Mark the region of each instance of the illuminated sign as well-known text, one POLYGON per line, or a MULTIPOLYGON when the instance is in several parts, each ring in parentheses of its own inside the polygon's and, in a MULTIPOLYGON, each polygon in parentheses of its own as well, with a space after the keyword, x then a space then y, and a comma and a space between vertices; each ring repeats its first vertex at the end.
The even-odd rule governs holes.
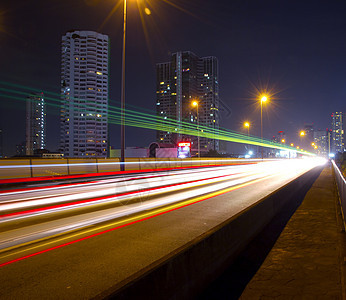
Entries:
POLYGON ((179 142, 178 145, 178 147, 185 147, 186 146, 187 147, 191 147, 191 143, 189 142, 179 142))
POLYGON ((179 158, 184 158, 191 157, 191 153, 190 149, 191 145, 191 142, 179 142, 178 144, 177 153, 178 151, 177 156, 179 158))

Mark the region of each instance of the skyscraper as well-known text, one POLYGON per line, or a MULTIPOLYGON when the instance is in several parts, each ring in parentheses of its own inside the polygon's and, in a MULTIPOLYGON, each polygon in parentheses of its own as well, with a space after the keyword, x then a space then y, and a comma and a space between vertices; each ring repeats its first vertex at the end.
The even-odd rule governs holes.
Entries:
POLYGON ((330 130, 328 129, 324 130, 315 130, 314 133, 314 142, 316 146, 317 147, 316 152, 319 156, 328 157, 328 156, 330 152, 330 130))
POLYGON ((0 131, 0 158, 3 158, 4 154, 3 153, 3 132, 1 128, 0 131))
POLYGON ((40 149, 44 149, 46 145, 46 107, 43 93, 35 93, 27 97, 26 106, 26 155, 34 155, 36 151, 40 149))
MULTIPOLYGON (((158 63, 156 67, 157 77, 157 103, 157 115, 164 119, 169 118, 177 121, 177 133, 160 130, 157 131, 157 141, 163 143, 168 143, 175 144, 182 140, 189 140, 193 143, 193 148, 197 150, 197 137, 186 135, 179 133, 179 127, 182 121, 208 127, 217 131, 219 128, 219 94, 218 71, 218 60, 214 57, 204 57, 200 58, 190 51, 173 53, 170 62, 158 63), (192 107, 192 101, 198 101, 198 121, 196 107, 192 107)), ((219 140, 202 137, 200 139, 200 147, 202 152, 212 149, 219 151, 219 140)))
POLYGON ((61 92, 61 95, 63 103, 61 107, 61 141, 60 145, 62 153, 68 157, 82 157, 86 156, 107 157, 108 149, 108 102, 109 90, 108 86, 109 82, 109 36, 91 31, 72 31, 66 33, 62 38, 61 92))
POLYGON ((344 146, 344 139, 343 118, 343 113, 341 112, 334 112, 336 113, 332 113, 331 118, 332 116, 332 150, 334 154, 338 152, 344 152, 345 147, 344 146))

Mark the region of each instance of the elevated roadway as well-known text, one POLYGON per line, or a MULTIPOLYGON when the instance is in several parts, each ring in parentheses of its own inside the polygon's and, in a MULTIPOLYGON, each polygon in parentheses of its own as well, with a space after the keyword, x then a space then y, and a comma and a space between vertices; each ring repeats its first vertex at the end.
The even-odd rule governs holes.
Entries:
MULTIPOLYGON (((228 256, 236 255, 242 245, 267 223, 281 202, 271 203, 258 210, 252 208, 279 189, 319 166, 321 162, 313 159, 260 162, 255 164, 212 167, 137 174, 133 176, 98 179, 84 182, 6 190, 0 192, 0 273, 2 280, 1 298, 102 298, 122 291, 131 284, 151 275, 172 259, 176 259, 217 232, 236 221, 244 214, 252 214, 240 225, 235 225, 231 230, 236 238, 233 245, 225 245, 225 249, 235 249, 228 256)), ((205 243, 206 251, 196 251, 193 258, 182 260, 182 269, 178 270, 172 264, 170 272, 165 271, 166 278, 152 277, 152 283, 143 298, 174 291, 181 278, 185 276, 185 286, 175 291, 182 296, 193 293, 200 284, 199 273, 206 281, 219 266, 212 266, 214 258, 210 251, 218 252, 222 244, 212 246, 205 243)), ((227 252, 221 255, 227 258, 227 252)))

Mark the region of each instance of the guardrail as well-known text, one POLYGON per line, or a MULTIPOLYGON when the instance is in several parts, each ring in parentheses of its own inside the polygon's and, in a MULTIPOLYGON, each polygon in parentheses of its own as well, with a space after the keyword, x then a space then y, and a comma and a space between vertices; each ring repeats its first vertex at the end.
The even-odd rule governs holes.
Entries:
POLYGON ((346 229, 346 222, 345 218, 346 206, 346 181, 343 175, 340 170, 336 164, 334 160, 332 160, 332 163, 334 170, 336 182, 339 195, 339 200, 341 207, 341 209, 343 220, 344 229, 346 229))
MULTIPOLYGON (((30 178, 35 177, 60 176, 64 176, 82 174, 92 174, 118 172, 120 171, 120 162, 118 158, 102 159, 73 159, 8 159, 0 160, 0 179, 30 178)), ((127 158, 125 161, 125 170, 130 171, 154 169, 169 169, 185 167, 192 167, 214 165, 227 165, 237 163, 242 163, 249 162, 248 160, 227 158, 192 158, 188 159, 168 158, 127 158)), ((251 162, 257 161, 252 158, 251 162)))

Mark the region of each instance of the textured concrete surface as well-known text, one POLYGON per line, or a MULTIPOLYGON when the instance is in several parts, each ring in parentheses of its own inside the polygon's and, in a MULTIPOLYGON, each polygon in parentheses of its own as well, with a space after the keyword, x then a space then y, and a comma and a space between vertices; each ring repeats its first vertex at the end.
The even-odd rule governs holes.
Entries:
POLYGON ((341 218, 339 212, 338 197, 331 168, 327 166, 323 171, 305 197, 303 202, 288 223, 262 265, 245 289, 240 299, 244 300, 249 299, 345 299, 345 234, 342 230, 341 218))

